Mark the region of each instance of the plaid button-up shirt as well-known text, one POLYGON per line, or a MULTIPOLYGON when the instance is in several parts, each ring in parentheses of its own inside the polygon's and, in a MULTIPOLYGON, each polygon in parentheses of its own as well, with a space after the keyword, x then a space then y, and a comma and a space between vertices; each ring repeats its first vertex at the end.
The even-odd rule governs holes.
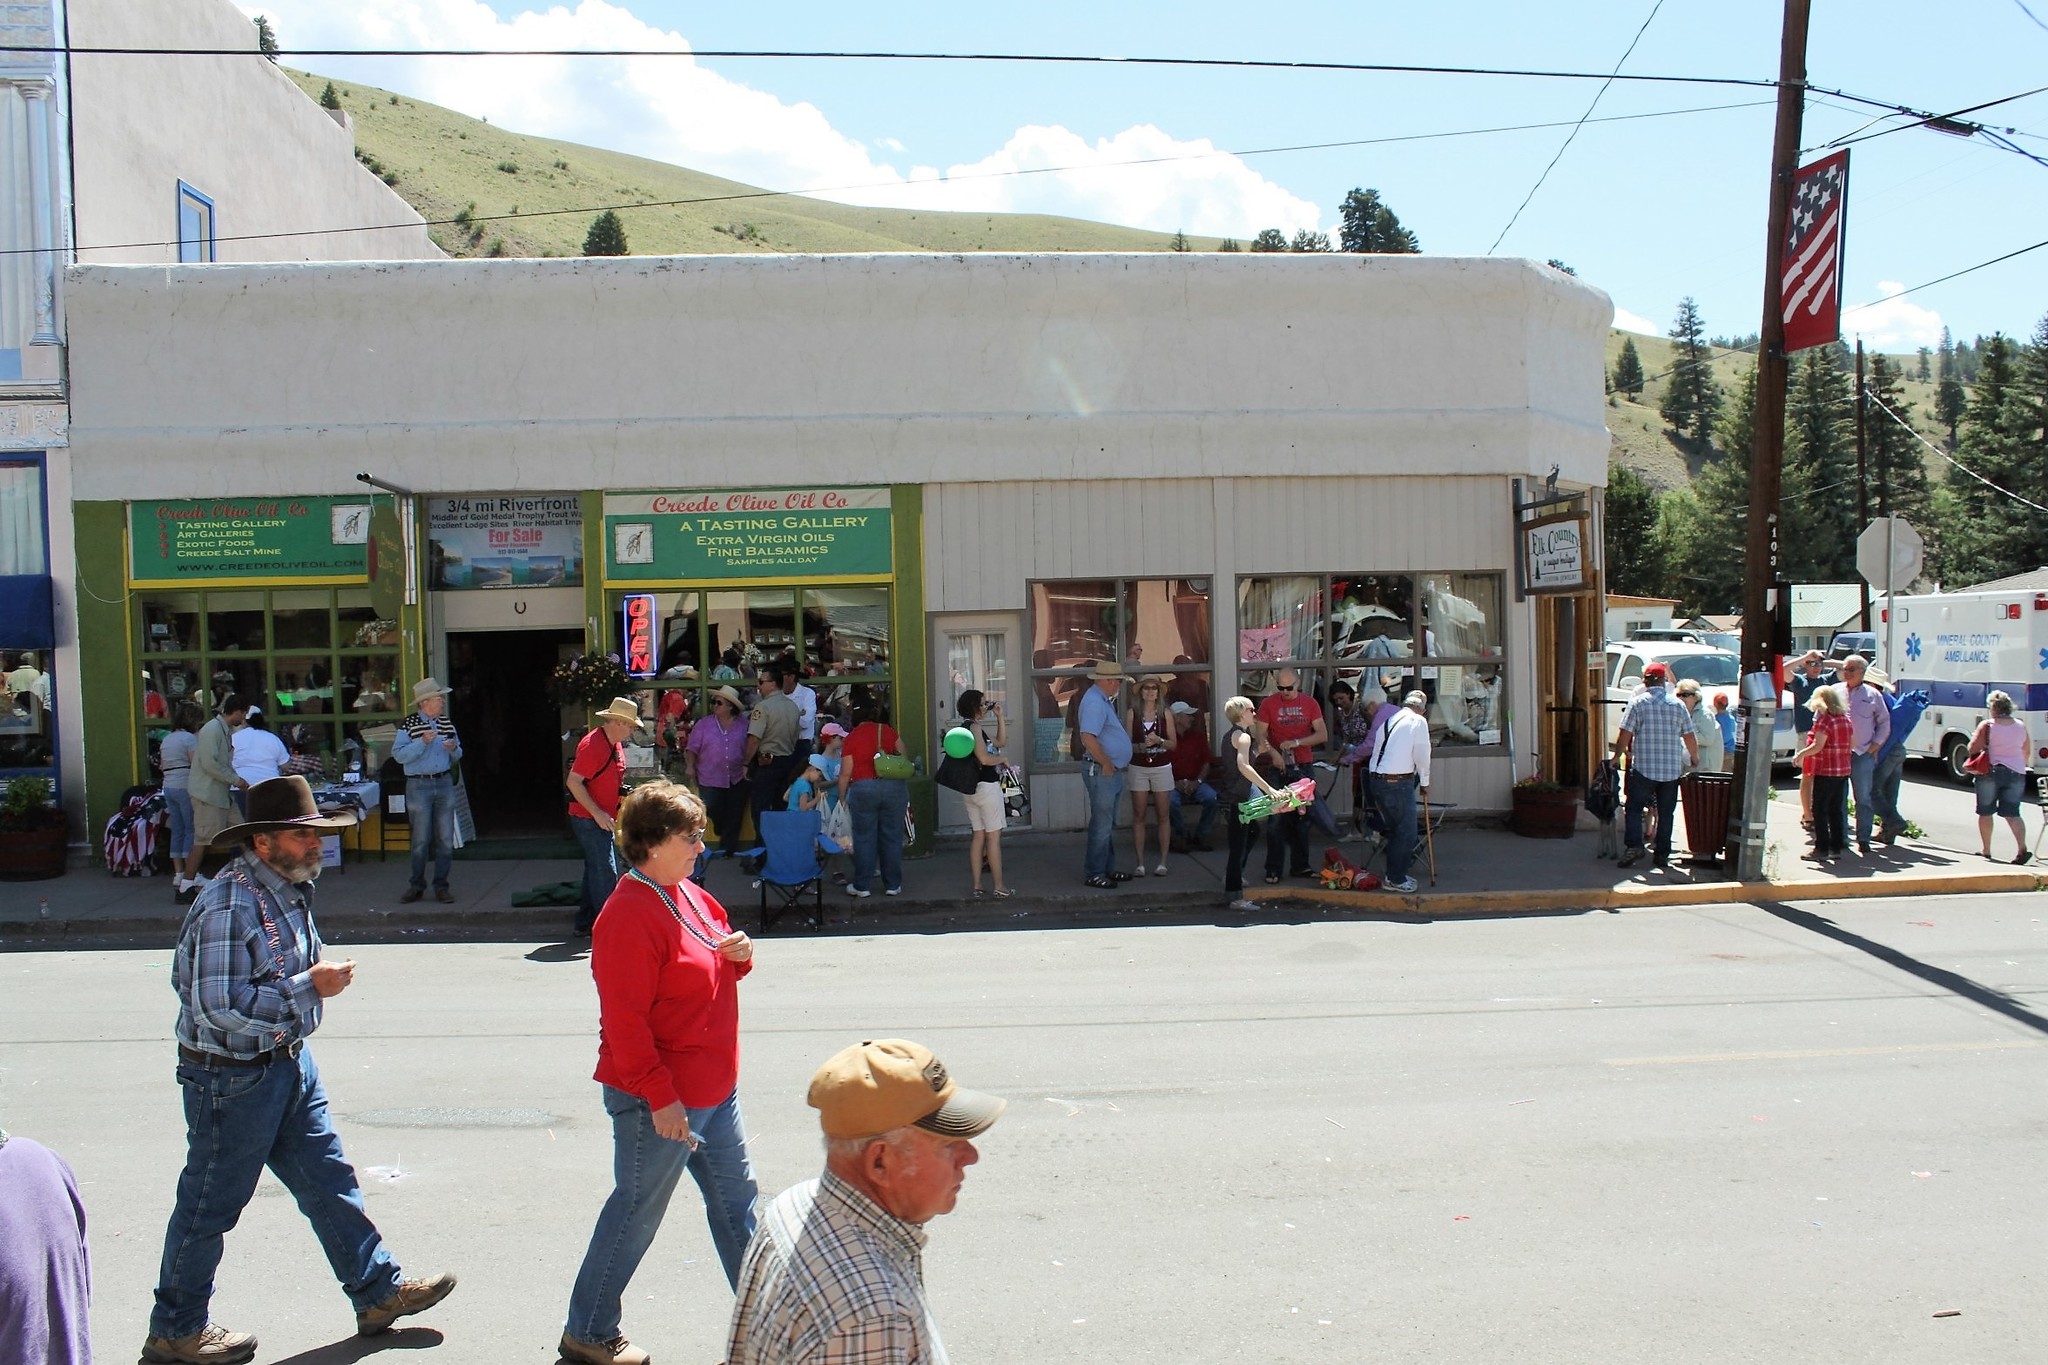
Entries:
POLYGON ((252 854, 244 851, 210 882, 187 912, 172 965, 172 983, 180 1002, 175 1032, 180 1045, 206 1052, 246 1059, 311 1034, 320 1024, 322 1004, 309 975, 322 947, 311 917, 312 883, 294 885, 252 854), (266 914, 276 941, 265 925, 266 914))
POLYGON ((1630 767, 1645 779, 1659 782, 1676 781, 1684 774, 1688 757, 1683 739, 1694 732, 1693 720, 1685 705, 1663 684, 1645 687, 1626 707, 1619 727, 1633 736, 1630 752, 1630 767))
POLYGON ((921 1227, 898 1219, 827 1170, 819 1179, 796 1185, 775 1198, 762 1215, 742 1267, 726 1356, 729 1365, 946 1365, 947 1356, 924 1299, 920 1254, 927 1238, 921 1227))

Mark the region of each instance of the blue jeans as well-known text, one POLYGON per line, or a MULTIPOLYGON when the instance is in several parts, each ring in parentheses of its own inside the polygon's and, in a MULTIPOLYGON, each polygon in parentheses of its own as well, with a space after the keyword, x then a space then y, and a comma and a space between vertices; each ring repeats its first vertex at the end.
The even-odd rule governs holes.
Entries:
POLYGON ((447 889, 452 862, 454 815, 454 784, 447 774, 407 778, 405 795, 410 826, 411 863, 410 887, 424 890, 429 854, 434 858, 433 883, 437 890, 447 889))
MULTIPOLYGON (((194 826, 194 812, 188 788, 164 788, 166 810, 169 817, 169 852, 172 859, 180 862, 190 854, 193 840, 194 826)), ((182 868, 178 868, 178 875, 182 875, 182 868)))
POLYGON ((1197 803, 1201 809, 1199 821, 1192 837, 1198 842, 1207 840, 1218 816, 1218 795, 1208 782, 1196 782, 1192 797, 1184 798, 1178 784, 1169 792, 1169 809, 1170 827, 1174 833, 1185 838, 1189 836, 1182 817, 1183 799, 1197 803))
MULTIPOLYGON (((1309 869, 1309 831, 1310 815, 1305 809, 1267 816, 1265 836, 1266 845, 1265 866, 1267 878, 1279 878, 1285 869, 1298 873, 1309 869)), ((1289 785, 1309 775, 1310 770, 1304 765, 1290 764, 1284 768, 1282 785, 1289 785)))
POLYGON ((1113 832, 1118 806, 1122 796, 1124 781, 1121 771, 1105 774, 1099 764, 1087 759, 1082 766, 1088 804, 1088 818, 1084 859, 1084 877, 1091 880, 1108 877, 1115 870, 1113 832))
POLYGON ((1856 840, 1859 846, 1870 842, 1876 809, 1873 796, 1875 771, 1877 762, 1875 755, 1864 752, 1857 752, 1851 755, 1850 783, 1856 809, 1856 840))
POLYGON ((1660 781, 1647 778, 1631 767, 1627 773, 1625 784, 1626 806, 1624 825, 1624 845, 1629 851, 1643 848, 1643 811, 1653 804, 1657 812, 1657 827, 1653 861, 1660 863, 1669 861, 1679 786, 1678 780, 1660 781))
POLYGON ((1902 743, 1879 759, 1874 770, 1872 797, 1879 819, 1897 829, 1905 823, 1898 805, 1907 753, 1902 743))
POLYGON ((1418 842, 1417 815, 1417 782, 1413 773, 1390 777, 1374 775, 1368 776, 1369 790, 1388 831, 1387 880, 1392 883, 1407 880, 1418 842))
POLYGON ((681 1174, 687 1168, 703 1194, 711 1237, 730 1285, 736 1285, 742 1258, 754 1230, 757 1187, 747 1152, 744 1126, 736 1091, 715 1107, 686 1109, 695 1146, 658 1135, 646 1100, 608 1085, 603 1087, 603 1101, 613 1126, 615 1188, 603 1206, 572 1291, 566 1329, 569 1335, 585 1342, 606 1342, 620 1334, 622 1295, 654 1239, 681 1174))
POLYGON ((905 816, 909 801, 906 781, 878 777, 851 782, 846 793, 854 836, 852 888, 870 891, 878 866, 885 889, 899 889, 902 885, 902 859, 905 835, 905 816))
POLYGON ((583 852, 584 866, 579 907, 575 927, 578 932, 588 932, 621 876, 617 858, 617 848, 613 833, 600 827, 594 819, 573 815, 569 821, 583 852))
POLYGON ((180 1061, 177 1070, 187 1128, 188 1153, 166 1234, 149 1333, 171 1339, 191 1335, 207 1325, 214 1275, 222 1256, 224 1239, 253 1195, 262 1169, 267 1166, 298 1202, 352 1305, 358 1310, 375 1306, 395 1293, 401 1273, 367 1215, 356 1176, 329 1121, 328 1103, 310 1050, 294 1060, 283 1059, 261 1068, 204 1067, 180 1061))

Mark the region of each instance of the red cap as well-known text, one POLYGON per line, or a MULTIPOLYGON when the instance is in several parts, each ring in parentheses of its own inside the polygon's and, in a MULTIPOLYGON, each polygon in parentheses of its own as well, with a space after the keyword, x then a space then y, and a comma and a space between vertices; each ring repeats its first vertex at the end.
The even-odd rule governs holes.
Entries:
POLYGON ((1665 664, 1652 662, 1645 667, 1643 675, 1645 683, 1668 681, 1670 674, 1669 668, 1665 664))

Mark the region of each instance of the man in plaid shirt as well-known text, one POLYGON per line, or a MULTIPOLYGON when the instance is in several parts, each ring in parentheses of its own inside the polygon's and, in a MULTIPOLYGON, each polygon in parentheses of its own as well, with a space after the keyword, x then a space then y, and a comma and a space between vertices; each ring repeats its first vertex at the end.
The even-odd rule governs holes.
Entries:
POLYGON ((361 1189, 330 1122, 328 1100, 305 1040, 321 1022, 323 1003, 351 985, 355 963, 326 961, 311 911, 314 882, 322 866, 322 835, 353 823, 353 816, 322 817, 304 777, 287 775, 248 788, 246 822, 221 831, 214 843, 247 845, 203 890, 187 914, 171 968, 177 998, 178 1077, 188 1135, 188 1156, 177 1186, 143 1358, 152 1365, 236 1365, 255 1356, 257 1339, 209 1322, 209 1307, 226 1232, 236 1224, 267 1164, 304 1210, 354 1308, 359 1335, 381 1334, 399 1318, 434 1306, 455 1287, 453 1274, 405 1280, 366 1214, 361 1189))
POLYGON ((1615 750, 1628 761, 1626 782, 1625 853, 1616 865, 1627 869, 1644 857, 1643 810, 1653 802, 1658 812, 1653 862, 1668 867, 1679 780, 1688 768, 1697 765, 1697 741, 1691 716, 1685 705, 1668 690, 1670 671, 1663 663, 1650 663, 1644 670, 1642 691, 1626 706, 1615 750))
POLYGON ((924 1296, 921 1262, 927 1220, 954 1209, 966 1167, 979 1159, 971 1139, 991 1127, 1007 1102, 957 1087, 938 1058, 917 1043, 880 1039, 845 1049, 826 1063, 811 1080, 808 1102, 819 1110, 828 1153, 825 1174, 781 1193, 761 1216, 742 1268, 727 1350, 728 1365, 943 1365, 948 1358, 924 1296))

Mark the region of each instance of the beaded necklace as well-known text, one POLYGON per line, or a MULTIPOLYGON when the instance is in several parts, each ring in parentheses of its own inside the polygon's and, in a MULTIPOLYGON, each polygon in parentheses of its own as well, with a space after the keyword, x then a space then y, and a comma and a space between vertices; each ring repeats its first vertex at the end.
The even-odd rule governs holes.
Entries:
POLYGON ((692 918, 686 919, 677 903, 665 888, 635 868, 626 874, 653 889, 685 932, 707 948, 717 952, 718 937, 711 933, 712 927, 689 892, 684 893, 690 904, 692 918))

